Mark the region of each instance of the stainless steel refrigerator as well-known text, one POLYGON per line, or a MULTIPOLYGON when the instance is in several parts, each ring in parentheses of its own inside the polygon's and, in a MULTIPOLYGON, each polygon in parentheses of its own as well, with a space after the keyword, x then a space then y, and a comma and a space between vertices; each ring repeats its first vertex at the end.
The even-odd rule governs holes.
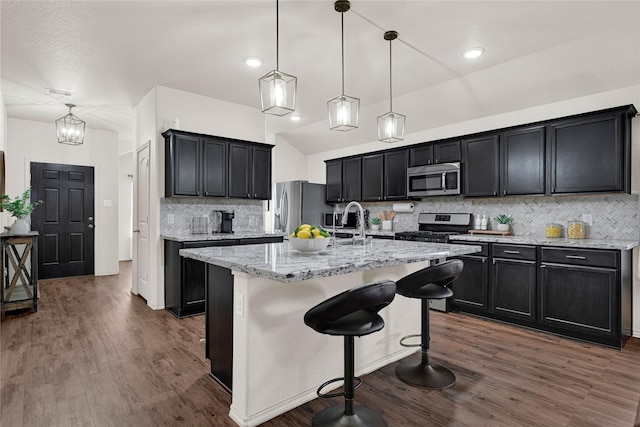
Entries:
POLYGON ((282 231, 289 235, 300 225, 305 223, 313 225, 322 225, 323 213, 333 211, 333 206, 326 204, 326 185, 322 184, 309 183, 308 181, 290 181, 274 183, 273 200, 274 218, 273 231, 282 231))

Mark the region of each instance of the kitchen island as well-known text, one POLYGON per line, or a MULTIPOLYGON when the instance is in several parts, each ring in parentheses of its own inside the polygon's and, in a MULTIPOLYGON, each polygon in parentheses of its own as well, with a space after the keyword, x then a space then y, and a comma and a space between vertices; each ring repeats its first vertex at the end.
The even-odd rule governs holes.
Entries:
MULTIPOLYGON (((340 242, 316 254, 303 254, 290 247, 288 242, 246 246, 218 247, 181 250, 179 255, 208 263, 207 298, 207 357, 212 361, 212 376, 232 391, 231 418, 240 426, 255 426, 315 398, 317 387, 328 379, 343 376, 342 339, 316 333, 304 324, 303 317, 308 309, 336 294, 359 285, 385 279, 395 280, 445 258, 473 253, 481 249, 474 246, 382 240, 374 239, 363 245, 351 245, 340 242), (219 352, 226 347, 233 351, 219 352)), ((356 375, 364 375, 409 355, 417 350, 400 346, 400 338, 420 330, 420 301, 397 296, 393 303, 380 312, 385 321, 385 328, 380 332, 358 339, 356 343, 356 375)))

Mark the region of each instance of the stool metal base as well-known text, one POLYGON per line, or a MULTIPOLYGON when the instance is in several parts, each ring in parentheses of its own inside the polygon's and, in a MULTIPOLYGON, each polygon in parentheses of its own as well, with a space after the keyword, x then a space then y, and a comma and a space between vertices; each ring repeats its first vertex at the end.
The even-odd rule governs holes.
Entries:
POLYGON ((366 407, 360 406, 355 406, 355 415, 346 415, 344 405, 337 405, 325 409, 316 415, 313 420, 312 426, 317 427, 386 427, 387 425, 381 415, 366 407))
POLYGON ((448 369, 441 366, 429 364, 424 364, 421 362, 402 362, 396 369, 396 373, 397 377, 407 384, 433 389, 443 389, 452 386, 455 382, 455 375, 448 369))

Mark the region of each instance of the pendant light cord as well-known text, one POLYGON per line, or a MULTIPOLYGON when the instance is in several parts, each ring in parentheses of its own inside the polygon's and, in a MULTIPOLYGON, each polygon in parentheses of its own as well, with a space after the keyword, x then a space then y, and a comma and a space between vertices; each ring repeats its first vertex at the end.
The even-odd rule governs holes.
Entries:
POLYGON ((342 60, 342 64, 341 68, 342 74, 341 73, 342 79, 342 95, 344 95, 344 43, 344 12, 341 12, 341 40, 342 60))
POLYGON ((392 93, 392 40, 389 40, 389 45, 390 57, 389 66, 390 72, 389 77, 390 75, 390 81, 389 85, 390 89, 390 112, 393 112, 392 101, 393 98, 392 93))
POLYGON ((276 70, 279 70, 279 2, 280 1, 276 0, 276 70))

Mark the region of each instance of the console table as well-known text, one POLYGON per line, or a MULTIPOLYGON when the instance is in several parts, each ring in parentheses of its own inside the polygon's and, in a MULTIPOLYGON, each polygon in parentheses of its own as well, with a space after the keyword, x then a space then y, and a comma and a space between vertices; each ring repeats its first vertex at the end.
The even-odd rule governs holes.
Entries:
POLYGON ((37 312, 37 300, 38 252, 37 248, 38 232, 33 231, 23 235, 14 235, 6 233, 0 234, 0 270, 1 274, 0 287, 1 291, 0 316, 4 318, 5 312, 25 308, 32 308, 33 312, 37 312))

